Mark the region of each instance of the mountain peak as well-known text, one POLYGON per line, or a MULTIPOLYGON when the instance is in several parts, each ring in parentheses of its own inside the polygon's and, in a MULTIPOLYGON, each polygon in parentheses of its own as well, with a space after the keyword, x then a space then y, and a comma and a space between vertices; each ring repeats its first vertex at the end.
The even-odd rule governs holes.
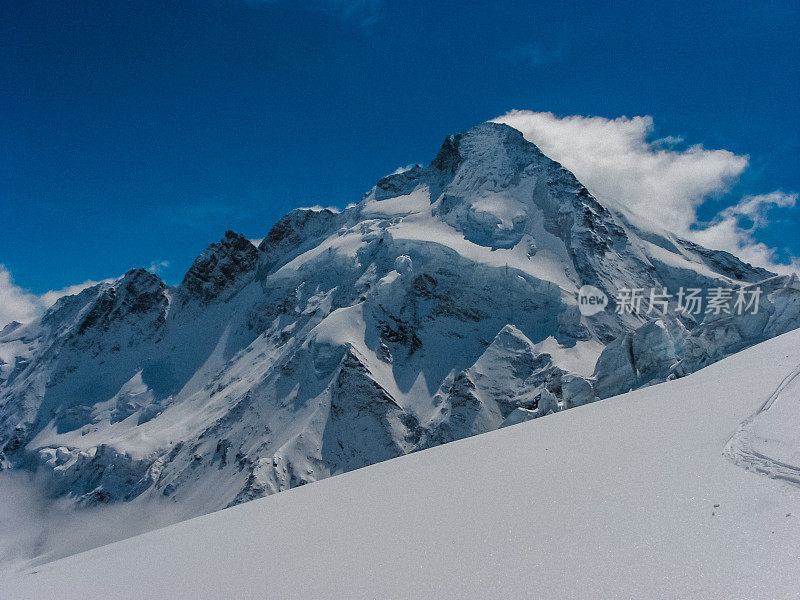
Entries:
POLYGON ((104 289, 95 285, 101 292, 83 319, 78 329, 78 334, 83 334, 92 329, 106 330, 125 319, 142 319, 151 312, 158 319, 162 317, 168 301, 164 295, 166 286, 158 276, 144 269, 138 268, 129 271, 118 281, 104 289))
POLYGON ((235 281, 238 277, 254 268, 258 260, 259 252, 248 239, 241 235, 229 230, 220 242, 212 243, 194 262, 181 283, 180 288, 187 291, 190 297, 198 297, 207 302, 218 296, 221 292, 235 281))
POLYGON ((453 175, 462 163, 476 159, 483 160, 488 155, 496 155, 501 154, 519 156, 527 153, 529 158, 533 156, 543 156, 536 145, 526 140, 521 132, 505 124, 490 122, 485 122, 462 133, 448 136, 443 143, 437 155, 431 163, 431 167, 439 171, 453 175))
POLYGON ((506 124, 493 122, 484 122, 467 130, 461 134, 462 140, 479 139, 486 143, 504 145, 519 145, 532 144, 526 140, 520 131, 506 124))
POLYGON ((307 208, 293 210, 277 222, 262 241, 258 248, 264 255, 263 263, 268 269, 281 259, 303 248, 309 244, 314 244, 318 237, 331 228, 336 223, 340 213, 324 208, 307 208))

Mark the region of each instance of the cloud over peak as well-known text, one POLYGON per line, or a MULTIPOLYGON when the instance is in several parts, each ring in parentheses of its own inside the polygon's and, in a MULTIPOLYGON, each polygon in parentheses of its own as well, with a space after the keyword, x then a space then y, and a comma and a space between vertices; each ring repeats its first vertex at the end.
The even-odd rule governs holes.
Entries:
MULTIPOLYGON (((52 306, 60 297, 77 294, 87 288, 103 282, 90 280, 81 283, 69 286, 59 290, 52 290, 40 295, 32 293, 16 285, 10 272, 4 265, 0 263, 0 330, 9 323, 15 321, 23 323, 29 322, 40 316, 44 311, 52 306)), ((114 279, 102 280, 108 282, 114 281, 114 279)))
POLYGON ((744 197, 735 205, 725 209, 708 223, 698 222, 697 208, 707 200, 724 195, 748 167, 749 157, 721 149, 706 149, 700 144, 685 146, 682 137, 669 136, 653 140, 654 122, 651 116, 607 118, 576 115, 560 117, 548 112, 513 110, 493 120, 516 128, 547 155, 565 166, 599 199, 656 229, 664 229, 716 249, 729 251, 745 259, 778 271, 796 268, 797 262, 787 266, 776 263, 777 251, 754 239, 755 231, 766 226, 769 208, 787 208, 794 205, 798 195, 780 192, 744 197))

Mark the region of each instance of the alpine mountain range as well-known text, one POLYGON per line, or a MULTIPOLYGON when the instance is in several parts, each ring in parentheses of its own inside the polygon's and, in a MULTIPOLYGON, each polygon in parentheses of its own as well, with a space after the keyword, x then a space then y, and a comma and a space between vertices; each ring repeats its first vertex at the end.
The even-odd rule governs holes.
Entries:
POLYGON ((360 201, 343 210, 297 209, 280 220, 258 246, 231 230, 198 257, 177 287, 142 268, 61 299, 34 323, 11 323, 0 332, 0 468, 37 472, 49 482, 53 494, 83 505, 164 497, 191 507, 194 514, 209 512, 419 450, 517 423, 688 374, 744 348, 800 326, 800 284, 796 276, 780 276, 663 231, 619 205, 599 202, 571 173, 506 124, 486 123, 446 139, 432 162, 385 177, 360 201), (620 288, 667 289, 760 286, 762 293, 756 314, 617 314, 613 307, 589 317, 580 313, 575 295, 582 285, 594 285, 612 298, 620 288))

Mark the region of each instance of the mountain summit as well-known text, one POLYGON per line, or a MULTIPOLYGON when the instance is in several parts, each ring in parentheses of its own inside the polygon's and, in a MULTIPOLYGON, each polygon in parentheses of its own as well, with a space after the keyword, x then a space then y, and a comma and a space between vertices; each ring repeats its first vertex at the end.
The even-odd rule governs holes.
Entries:
POLYGON ((746 346, 800 326, 800 283, 654 229, 646 230, 600 202, 568 171, 507 125, 487 123, 446 139, 433 161, 381 179, 362 200, 343 211, 299 209, 280 219, 257 248, 232 231, 197 258, 179 287, 167 287, 157 276, 140 269, 58 301, 39 321, 0 332, 0 461, 3 468, 37 470, 47 476, 55 493, 80 504, 166 497, 188 506, 196 515, 421 449, 545 415, 668 378, 679 377, 746 346), (612 299, 621 288, 730 288, 757 283, 763 288, 757 315, 647 315, 606 310, 592 316, 581 315, 576 299, 579 288, 590 284, 612 299))

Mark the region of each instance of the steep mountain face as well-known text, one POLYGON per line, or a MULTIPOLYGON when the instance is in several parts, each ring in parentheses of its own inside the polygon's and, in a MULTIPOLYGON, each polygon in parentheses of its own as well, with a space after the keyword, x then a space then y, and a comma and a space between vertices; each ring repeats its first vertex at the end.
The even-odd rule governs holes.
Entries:
POLYGON ((683 375, 746 346, 800 326, 800 286, 795 278, 777 277, 725 253, 710 251, 660 231, 645 231, 598 202, 574 176, 507 125, 487 123, 447 139, 432 163, 383 178, 360 202, 339 213, 329 210, 296 210, 279 221, 258 247, 231 231, 199 256, 179 286, 169 287, 147 271, 133 270, 112 284, 102 284, 58 301, 38 323, 8 326, 0 334, 0 463, 5 468, 38 469, 52 481, 55 492, 82 504, 164 496, 206 512, 421 449, 576 406, 632 388, 683 375), (758 314, 656 318, 607 310, 586 317, 577 309, 576 290, 589 283, 612 297, 621 288, 731 287, 769 279, 758 314))

